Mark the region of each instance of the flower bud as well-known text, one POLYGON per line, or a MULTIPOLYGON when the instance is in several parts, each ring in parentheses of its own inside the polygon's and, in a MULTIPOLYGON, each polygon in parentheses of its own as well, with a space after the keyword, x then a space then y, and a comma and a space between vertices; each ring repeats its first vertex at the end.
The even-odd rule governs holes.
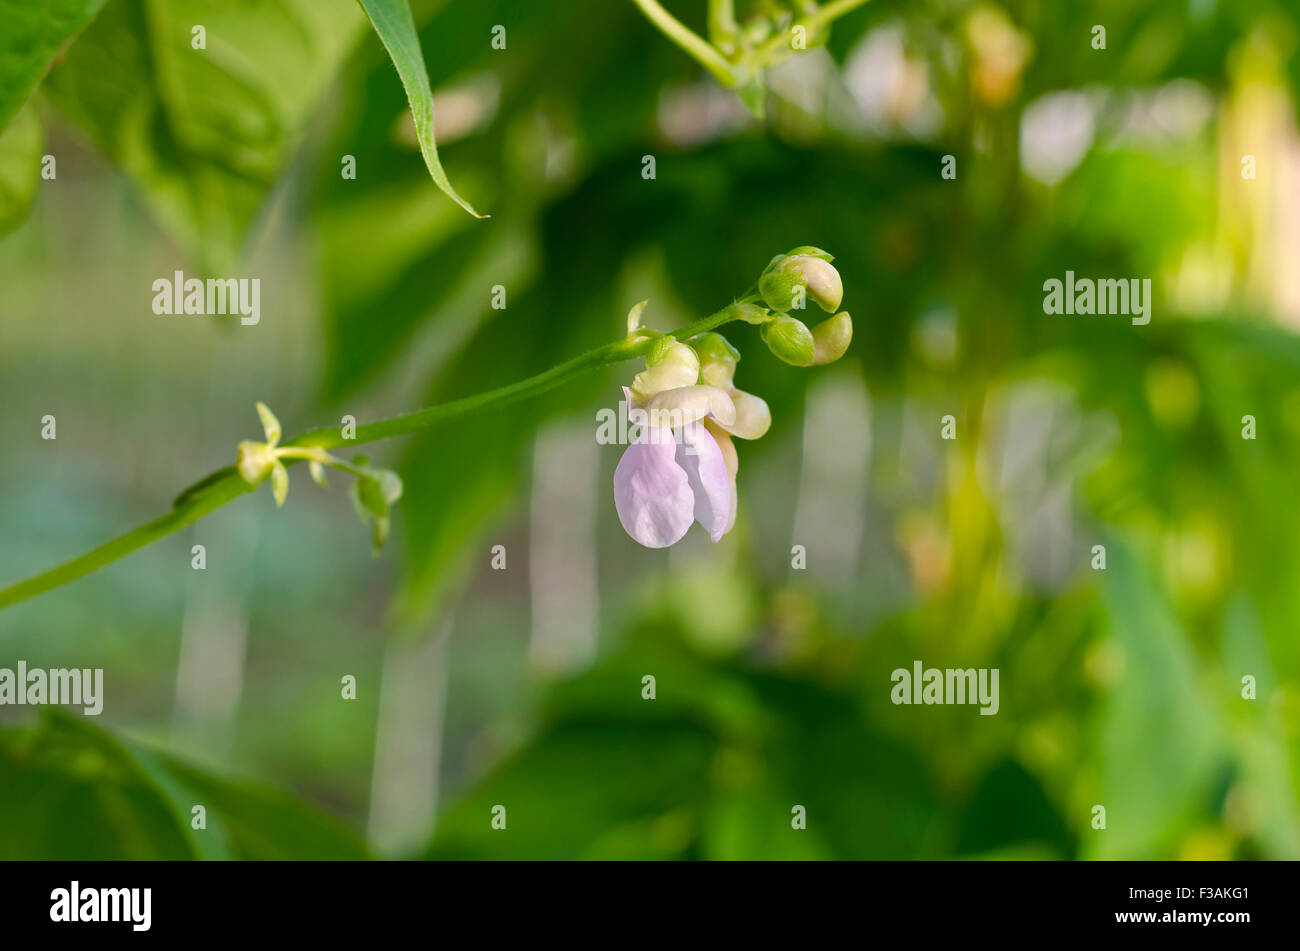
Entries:
POLYGON ((834 362, 844 355, 852 341, 853 330, 851 318, 848 312, 842 312, 823 321, 816 326, 811 331, 815 346, 815 350, 811 365, 818 366, 834 362))
POLYGON ((707 332, 691 339, 690 343, 698 355, 700 362, 700 374, 704 383, 724 388, 730 387, 740 355, 738 350, 727 341, 725 337, 715 332, 707 332))
POLYGON ((676 341, 661 346, 657 344, 655 350, 646 357, 647 369, 635 376, 631 390, 636 402, 643 403, 658 393, 675 388, 694 385, 698 382, 700 366, 699 358, 691 347, 676 341))
POLYGON ((796 256, 806 256, 818 258, 827 262, 833 262, 834 256, 827 252, 819 248, 812 246, 800 246, 789 251, 787 255, 777 257, 796 256))
POLYGON ((237 468, 242 478, 251 485, 258 485, 269 476, 277 460, 269 444, 252 441, 241 441, 237 447, 237 468))
POLYGON ((761 335, 773 354, 786 363, 796 366, 807 366, 812 362, 815 352, 815 344, 811 332, 801 321, 786 314, 779 314, 762 328, 761 335))
POLYGON ((832 313, 838 308, 843 296, 842 282, 838 272, 829 261, 822 257, 806 254, 793 254, 783 258, 771 265, 759 279, 759 292, 768 306, 777 311, 787 311, 794 305, 797 288, 803 287, 807 297, 816 302, 823 310, 832 313))

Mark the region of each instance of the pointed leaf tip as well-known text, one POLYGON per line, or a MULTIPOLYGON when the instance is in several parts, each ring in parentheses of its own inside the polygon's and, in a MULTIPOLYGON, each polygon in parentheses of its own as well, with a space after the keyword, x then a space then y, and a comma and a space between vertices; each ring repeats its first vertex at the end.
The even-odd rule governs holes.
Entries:
POLYGON ((471 215, 480 219, 490 217, 476 211, 453 187, 440 161, 435 140, 434 105, 426 67, 408 0, 359 0, 374 29, 390 56, 406 92, 422 154, 432 179, 441 190, 471 215))

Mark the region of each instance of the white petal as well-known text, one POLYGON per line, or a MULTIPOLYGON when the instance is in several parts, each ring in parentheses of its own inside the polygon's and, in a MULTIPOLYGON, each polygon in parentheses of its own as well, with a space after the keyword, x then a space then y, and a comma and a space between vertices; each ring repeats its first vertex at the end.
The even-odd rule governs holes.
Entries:
POLYGON ((766 434, 771 424, 771 413, 769 407, 762 398, 740 390, 733 389, 729 392, 735 408, 735 415, 733 421, 729 423, 722 420, 717 420, 723 429, 735 436, 746 439, 757 439, 766 434))
POLYGON ((680 387, 659 393, 646 404, 651 424, 676 429, 709 416, 726 425, 733 423, 736 417, 736 406, 726 391, 706 384, 680 387))

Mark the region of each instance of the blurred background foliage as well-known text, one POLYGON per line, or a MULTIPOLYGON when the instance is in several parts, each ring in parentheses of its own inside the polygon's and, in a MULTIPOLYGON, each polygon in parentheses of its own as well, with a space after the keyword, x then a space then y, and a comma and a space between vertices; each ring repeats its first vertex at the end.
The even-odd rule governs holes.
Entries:
MULTIPOLYGON (((425 1, 412 4, 435 95, 439 147, 452 182, 490 220, 471 219, 428 180, 396 73, 351 0, 46 0, 51 17, 28 23, 22 4, 2 3, 0 167, 0 394, 5 432, 0 577, 16 580, 163 511, 178 488, 232 459, 235 442, 258 433, 253 401, 268 401, 291 433, 351 414, 363 421, 515 380, 621 334, 628 306, 649 296, 648 323, 665 330, 723 306, 778 252, 808 242, 835 253, 857 339, 839 365, 800 372, 777 362, 743 326, 739 385, 771 403, 772 433, 741 448, 739 523, 716 547, 695 532, 669 553, 640 550, 618 527, 609 486, 620 449, 594 443, 595 411, 615 405, 633 366, 592 375, 527 404, 371 449, 406 480, 389 551, 375 561, 341 491, 299 486, 282 512, 261 492, 106 570, 0 614, 0 666, 104 667, 106 704, 100 720, 0 707, 0 857, 1288 858, 1300 857, 1299 514, 1293 486, 1300 463, 1300 11, 1283 0, 1095 0, 1067 3, 876 0, 835 24, 829 42, 775 68, 761 124, 625 2, 425 1), (178 271, 262 279, 261 324, 152 315, 152 280, 178 271), (1152 278, 1153 321, 1043 315, 1043 281, 1077 276, 1152 278), (1001 711, 890 703, 892 669, 926 666, 1000 668, 1001 711), (190 25, 206 25, 207 51, 190 50, 190 25), (57 416, 58 440, 40 440, 42 415, 57 416), (805 545, 808 570, 791 570, 791 546, 805 545), (945 413, 957 419, 957 440, 938 438, 945 413), (190 569, 193 544, 206 546, 207 570, 190 569), (191 829, 192 805, 205 804, 208 829, 191 829), (807 830, 791 829, 792 806, 807 808, 807 830)), ((704 0, 676 0, 672 12, 703 32, 704 0)))

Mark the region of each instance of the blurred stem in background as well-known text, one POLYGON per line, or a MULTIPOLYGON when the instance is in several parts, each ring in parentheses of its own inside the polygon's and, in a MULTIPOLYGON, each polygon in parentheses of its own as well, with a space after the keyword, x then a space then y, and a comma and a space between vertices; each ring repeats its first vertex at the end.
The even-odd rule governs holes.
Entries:
POLYGON ((737 78, 730 62, 711 44, 693 31, 670 13, 655 0, 633 0, 651 22, 670 39, 707 69, 723 86, 730 88, 736 84, 737 78))
POLYGON ((708 12, 709 41, 703 38, 675 17, 656 0, 632 0, 661 32, 712 74, 722 86, 737 91, 746 107, 758 118, 763 118, 766 90, 763 72, 793 52, 806 50, 825 40, 819 33, 836 19, 864 5, 868 0, 835 0, 821 7, 808 3, 808 12, 794 21, 787 15, 776 20, 755 18, 741 25, 736 21, 733 0, 710 0, 708 12))

